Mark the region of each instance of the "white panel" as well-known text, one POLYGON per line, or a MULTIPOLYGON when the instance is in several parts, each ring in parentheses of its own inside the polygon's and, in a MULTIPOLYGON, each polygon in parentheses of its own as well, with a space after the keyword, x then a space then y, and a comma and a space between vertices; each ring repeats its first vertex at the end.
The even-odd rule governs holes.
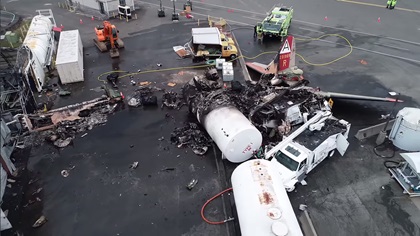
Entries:
POLYGON ((4 194, 7 183, 7 174, 6 172, 0 164, 0 178, 1 176, 0 181, 0 203, 2 199, 2 198, 4 194))
POLYGON ((4 213, 3 210, 0 210, 1 211, 0 216, 1 217, 0 220, 0 229, 1 231, 6 230, 12 228, 12 226, 7 218, 4 213))
POLYGON ((345 137, 344 137, 341 133, 337 135, 337 141, 336 139, 337 145, 337 147, 336 147, 338 151, 341 155, 341 156, 345 156, 344 155, 349 145, 349 143, 345 137))

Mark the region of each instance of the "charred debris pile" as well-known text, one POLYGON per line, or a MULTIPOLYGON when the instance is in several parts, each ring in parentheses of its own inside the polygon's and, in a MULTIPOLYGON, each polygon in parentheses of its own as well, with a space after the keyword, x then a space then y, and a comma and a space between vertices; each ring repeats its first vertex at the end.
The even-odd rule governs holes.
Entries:
POLYGON ((282 140, 283 135, 287 134, 291 130, 293 126, 303 123, 300 111, 311 114, 316 111, 323 109, 325 105, 325 99, 315 94, 316 89, 304 86, 309 82, 302 80, 290 86, 286 84, 279 86, 272 86, 266 78, 259 81, 246 82, 244 85, 237 81, 233 81, 228 88, 222 81, 209 79, 204 76, 195 76, 189 83, 185 84, 182 91, 185 100, 188 105, 190 111, 197 119, 201 124, 203 121, 203 117, 211 111, 217 108, 225 106, 231 106, 235 107, 247 117, 250 121, 263 135, 263 144, 277 143, 282 140), (297 114, 292 114, 294 109, 297 114))
MULTIPOLYGON (((213 110, 220 107, 235 107, 263 134, 264 145, 280 141, 283 135, 288 133, 294 125, 302 123, 301 111, 311 113, 325 106, 325 101, 321 96, 317 95, 314 88, 306 87, 307 81, 303 80, 292 85, 272 86, 266 78, 257 82, 253 81, 242 84, 236 80, 227 85, 217 76, 212 75, 207 69, 203 75, 195 76, 186 84, 182 88, 181 94, 150 86, 142 86, 138 88, 126 99, 129 107, 151 106, 158 106, 157 92, 163 92, 161 108, 180 110, 184 105, 188 105, 188 110, 196 117, 198 122, 187 122, 185 126, 176 128, 171 135, 171 142, 180 147, 189 147, 198 155, 204 155, 213 141, 199 124, 206 115, 213 110), (293 114, 292 108, 296 108, 296 114, 293 114)), ((118 102, 123 101, 124 96, 111 88, 104 87, 107 96, 42 113, 27 115, 21 118, 29 133, 37 133, 35 138, 30 139, 35 146, 46 140, 58 147, 64 147, 70 144, 77 135, 85 136, 87 131, 98 125, 106 123, 108 114, 112 113, 118 109, 118 102)))

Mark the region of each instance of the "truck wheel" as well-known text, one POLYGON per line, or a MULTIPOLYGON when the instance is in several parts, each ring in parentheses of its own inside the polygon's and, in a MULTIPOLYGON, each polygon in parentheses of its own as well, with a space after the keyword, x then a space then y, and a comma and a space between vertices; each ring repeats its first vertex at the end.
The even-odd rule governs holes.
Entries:
POLYGON ((288 29, 290 29, 292 22, 292 18, 289 23, 288 29))
POLYGON ((231 60, 234 60, 238 57, 234 54, 232 54, 230 57, 231 60))

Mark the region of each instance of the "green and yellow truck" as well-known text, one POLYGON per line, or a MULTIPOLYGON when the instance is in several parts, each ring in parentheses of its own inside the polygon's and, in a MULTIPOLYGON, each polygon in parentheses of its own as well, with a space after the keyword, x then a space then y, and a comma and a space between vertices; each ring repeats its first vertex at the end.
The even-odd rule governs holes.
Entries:
POLYGON ((291 24, 293 16, 293 8, 279 7, 274 7, 268 15, 262 22, 257 24, 256 28, 256 32, 259 37, 278 37, 282 39, 288 35, 288 30, 291 24))

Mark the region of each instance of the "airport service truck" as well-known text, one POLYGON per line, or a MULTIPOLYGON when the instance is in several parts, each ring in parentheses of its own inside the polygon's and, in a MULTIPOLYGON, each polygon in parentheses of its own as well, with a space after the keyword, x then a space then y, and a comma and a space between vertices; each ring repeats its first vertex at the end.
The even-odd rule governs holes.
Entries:
POLYGON ((303 114, 307 121, 271 149, 265 151, 264 158, 271 161, 282 176, 285 188, 289 192, 295 190, 295 184, 299 182, 304 185, 306 184, 305 179, 308 173, 312 170, 328 157, 333 156, 336 149, 343 156, 349 144, 347 140, 351 124, 344 120, 340 120, 334 117, 330 111, 318 111, 313 117, 307 120, 307 114, 303 114))
POLYGON ((192 28, 192 38, 190 42, 185 45, 186 50, 190 53, 194 62, 198 62, 207 60, 211 58, 228 58, 232 60, 236 58, 238 54, 238 51, 235 45, 232 45, 229 41, 226 36, 222 36, 218 28, 214 27, 208 27, 204 28, 192 28))

